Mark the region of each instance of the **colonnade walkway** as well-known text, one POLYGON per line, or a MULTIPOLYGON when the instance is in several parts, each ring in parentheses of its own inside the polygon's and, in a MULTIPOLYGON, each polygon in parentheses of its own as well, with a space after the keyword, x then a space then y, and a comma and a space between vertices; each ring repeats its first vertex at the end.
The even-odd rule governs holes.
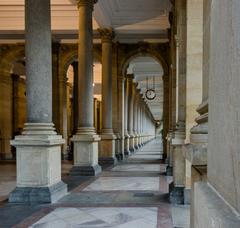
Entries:
MULTIPOLYGON (((168 199, 168 185, 172 178, 165 176, 166 165, 162 163, 161 140, 155 139, 144 146, 123 162, 113 167, 105 168, 101 174, 96 177, 71 177, 65 174, 62 179, 69 185, 69 194, 64 197, 56 203, 51 205, 13 205, 2 202, 0 206, 0 221, 4 223, 2 227, 34 227, 43 227, 60 228, 64 227, 95 228, 101 228, 105 227, 112 228, 155 228, 188 227, 188 208, 169 204, 168 199)), ((66 172, 68 165, 63 165, 66 172)))

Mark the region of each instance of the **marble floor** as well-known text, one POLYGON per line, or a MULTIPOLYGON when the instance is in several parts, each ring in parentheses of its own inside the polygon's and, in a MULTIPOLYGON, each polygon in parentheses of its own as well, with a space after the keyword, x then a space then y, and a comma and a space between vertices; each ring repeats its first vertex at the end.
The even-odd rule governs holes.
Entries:
POLYGON ((157 228, 157 218, 158 208, 129 208, 125 207, 111 208, 106 208, 102 207, 96 208, 62 208, 60 207, 41 219, 30 227, 34 228, 43 227, 51 227, 66 228, 71 227, 86 228, 90 227, 127 228, 140 227, 153 228, 157 228))
POLYGON ((133 190, 158 191, 159 189, 159 181, 160 183, 159 177, 100 177, 95 181, 83 190, 86 191, 135 191, 133 190))
MULTIPOLYGON (((86 178, 83 177, 75 178, 68 176, 68 172, 72 165, 67 163, 62 166, 63 180, 69 185, 69 193, 55 204, 35 206, 31 205, 24 207, 20 205, 12 205, 2 202, 0 209, 0 227, 10 227, 21 228, 25 227, 56 228, 66 227, 81 228, 114 228, 170 228, 174 227, 183 228, 189 228, 189 208, 173 206, 168 201, 168 185, 172 181, 172 177, 167 177, 163 174, 167 166, 160 161, 162 153, 161 140, 157 139, 147 144, 132 155, 128 159, 114 167, 107 167, 98 177, 86 178)), ((3 181, 4 178, 0 175, 0 187, 4 181, 4 188, 0 190, 0 202, 1 200, 1 193, 6 198, 11 189, 15 187, 15 171, 14 166, 6 166, 4 172, 11 171, 9 177, 3 181)), ((0 166, 0 173, 2 167, 0 166)))
POLYGON ((124 172, 129 171, 136 171, 153 172, 159 172, 164 170, 162 169, 161 171, 160 165, 156 164, 137 164, 139 165, 133 164, 125 164, 116 166, 111 170, 114 171, 120 171, 124 172))

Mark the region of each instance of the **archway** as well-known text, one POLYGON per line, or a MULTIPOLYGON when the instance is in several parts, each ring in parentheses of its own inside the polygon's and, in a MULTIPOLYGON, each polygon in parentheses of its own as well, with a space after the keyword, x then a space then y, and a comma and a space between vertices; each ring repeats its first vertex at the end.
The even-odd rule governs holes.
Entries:
POLYGON ((158 127, 158 133, 160 127, 162 135, 163 147, 164 157, 166 157, 167 145, 167 139, 166 139, 168 131, 169 123, 169 95, 170 97, 169 88, 169 67, 167 55, 164 54, 168 48, 164 46, 160 46, 158 50, 158 48, 151 48, 151 45, 147 44, 143 43, 145 44, 140 44, 133 50, 127 53, 127 55, 122 59, 121 64, 121 68, 120 74, 121 72, 122 77, 125 77, 130 64, 135 59, 142 57, 143 58, 150 58, 161 66, 162 70, 162 74, 161 76, 163 85, 162 94, 162 117, 161 121, 156 120, 156 123, 158 127))
MULTIPOLYGON (((59 109, 62 113, 62 125, 63 135, 67 142, 63 152, 66 159, 72 160, 73 152, 73 146, 71 141, 71 137, 76 133, 77 127, 78 112, 77 103, 77 81, 75 85, 75 80, 77 80, 78 75, 78 61, 76 52, 68 53, 68 58, 65 58, 65 63, 62 68, 65 72, 61 74, 65 76, 63 82, 65 82, 60 84, 60 89, 62 96, 63 109, 59 109)), ((102 79, 102 65, 100 59, 101 59, 99 55, 95 53, 94 58, 93 77, 94 97, 93 95, 94 103, 94 126, 97 133, 100 133, 101 125, 101 106, 102 96, 101 91, 102 85, 101 87, 102 79)))

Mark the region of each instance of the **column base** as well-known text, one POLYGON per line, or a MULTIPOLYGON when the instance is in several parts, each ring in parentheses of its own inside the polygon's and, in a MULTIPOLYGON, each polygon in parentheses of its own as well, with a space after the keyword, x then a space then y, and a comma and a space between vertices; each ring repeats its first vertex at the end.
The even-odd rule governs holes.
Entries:
POLYGON ((101 168, 98 164, 98 141, 100 140, 99 136, 93 133, 91 134, 85 134, 80 132, 73 136, 72 140, 74 144, 74 166, 70 172, 70 175, 77 176, 94 176, 100 173, 101 172, 101 168))
POLYGON ((131 135, 133 136, 130 136, 129 141, 129 150, 132 155, 135 151, 135 147, 134 149, 135 143, 134 145, 135 140, 135 136, 131 135))
POLYGON ((30 204, 40 204, 53 203, 55 202, 67 194, 67 185, 61 181, 60 182, 51 186, 47 187, 16 187, 14 191, 10 194, 9 198, 9 202, 11 203, 30 204))
POLYGON ((113 133, 111 134, 104 134, 104 132, 101 136, 101 140, 99 145, 100 149, 99 154, 99 158, 98 160, 100 165, 112 165, 116 164, 115 151, 115 143, 116 137, 113 133))
POLYGON ((100 157, 99 160, 99 164, 102 165, 113 165, 117 164, 117 159, 116 158, 108 157, 100 157))
POLYGON ((15 139, 11 141, 11 145, 16 146, 17 156, 17 187, 10 195, 9 202, 14 203, 51 203, 56 201, 67 193, 67 187, 61 180, 61 145, 66 141, 61 136, 57 135, 51 123, 26 123, 24 129, 23 134, 15 137, 15 139))
POLYGON ((166 176, 173 176, 173 167, 170 167, 169 164, 166 168, 166 176))
POLYGON ((98 165, 92 166, 73 166, 73 167, 70 171, 70 176, 95 176, 101 173, 102 169, 100 165, 96 164, 98 165))
POLYGON ((170 203, 177 204, 184 204, 184 187, 176 186, 175 186, 173 182, 170 184, 169 185, 169 199, 170 203))
POLYGON ((7 161, 9 160, 12 161, 16 159, 13 155, 14 154, 10 154, 0 153, 0 160, 7 161))
POLYGON ((184 204, 188 205, 191 204, 191 189, 187 188, 184 188, 184 204))

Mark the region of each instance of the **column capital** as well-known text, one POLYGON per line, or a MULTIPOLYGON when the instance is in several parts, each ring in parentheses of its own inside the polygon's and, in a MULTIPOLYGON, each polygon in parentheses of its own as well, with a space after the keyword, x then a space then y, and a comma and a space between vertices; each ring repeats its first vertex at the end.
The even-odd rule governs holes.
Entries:
POLYGON ((20 77, 19 75, 15 74, 11 74, 11 77, 13 81, 18 81, 20 77))
POLYGON ((134 74, 127 74, 125 77, 127 80, 132 81, 134 78, 134 74))
POLYGON ((180 40, 178 36, 176 35, 174 36, 175 40, 176 47, 179 47, 180 43, 180 40))
POLYGON ((78 61, 73 61, 71 64, 73 68, 78 66, 78 61))
POLYGON ((111 43, 114 38, 114 32, 112 28, 99 28, 98 31, 102 40, 102 44, 104 42, 111 43))
POLYGON ((133 88, 136 92, 138 84, 138 83, 133 81, 132 86, 133 84, 133 88))
POLYGON ((141 91, 141 89, 137 88, 136 91, 140 97, 141 91))
POLYGON ((83 6, 87 6, 91 8, 93 11, 93 7, 95 3, 96 4, 98 0, 76 0, 78 8, 82 7, 83 6))

